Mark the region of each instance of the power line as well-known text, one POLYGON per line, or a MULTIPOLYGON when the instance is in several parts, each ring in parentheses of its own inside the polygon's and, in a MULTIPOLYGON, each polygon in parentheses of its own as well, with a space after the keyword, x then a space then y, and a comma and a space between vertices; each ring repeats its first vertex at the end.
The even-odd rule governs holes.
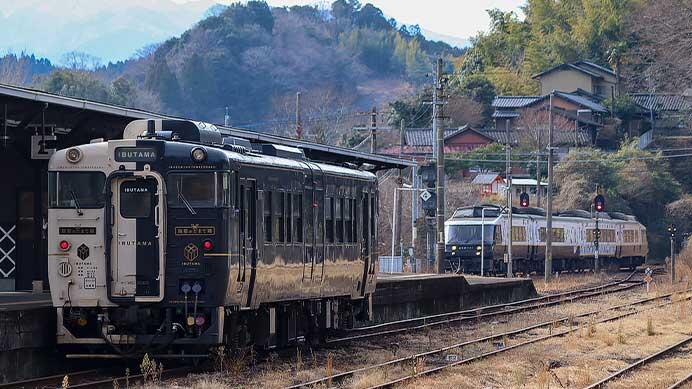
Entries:
MULTIPOLYGON (((606 163, 613 163, 637 160, 645 160, 668 159, 684 157, 692 157, 692 153, 688 154, 664 155, 645 157, 634 157, 611 159, 585 159, 577 160, 569 159, 558 162, 560 163, 595 163, 599 162, 606 163)), ((466 162, 475 162, 498 163, 506 163, 506 159, 487 160, 489 159, 475 159, 453 158, 444 158, 448 160, 466 162)), ((526 163, 535 164, 537 160, 511 160, 515 163, 526 163)), ((547 164, 547 161, 541 160, 540 163, 547 164)))

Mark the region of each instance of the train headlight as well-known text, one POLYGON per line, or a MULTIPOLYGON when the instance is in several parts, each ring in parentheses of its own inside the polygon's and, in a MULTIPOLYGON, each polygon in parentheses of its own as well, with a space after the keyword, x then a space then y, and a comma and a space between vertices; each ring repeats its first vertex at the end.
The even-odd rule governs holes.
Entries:
POLYGON ((206 151, 202 148, 201 147, 197 147, 193 149, 192 148, 191 155, 192 159, 196 162, 202 162, 206 159, 207 155, 206 151))
POLYGON ((477 250, 479 251, 483 248, 481 246, 477 246, 476 249, 477 250))
POLYGON ((197 316, 195 319, 195 324, 200 327, 204 325, 205 321, 206 321, 204 316, 197 316))
POLYGON ((67 251, 70 249, 71 245, 68 241, 64 240, 63 240, 61 241, 60 241, 58 246, 61 251, 67 251))
POLYGON ((74 164, 75 163, 79 162, 82 158, 82 153, 80 149, 75 147, 69 149, 66 153, 66 157, 67 161, 74 164))
POLYGON ((452 246, 452 251, 456 251, 457 250, 457 246, 455 245, 452 246))

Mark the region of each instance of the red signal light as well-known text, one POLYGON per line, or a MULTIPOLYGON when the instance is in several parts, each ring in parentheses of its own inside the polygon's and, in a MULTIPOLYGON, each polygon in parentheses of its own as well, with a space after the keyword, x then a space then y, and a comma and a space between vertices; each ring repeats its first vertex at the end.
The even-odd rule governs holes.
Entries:
POLYGON ((213 247, 213 245, 211 241, 209 240, 205 240, 202 244, 203 249, 209 251, 207 250, 211 250, 213 247))
POLYGON ((59 242, 59 246, 60 250, 65 251, 69 250, 70 248, 70 244, 68 241, 64 240, 63 240, 59 242))
POLYGON ((597 212, 603 212, 605 208, 605 199, 602 195, 598 194, 594 199, 594 207, 597 212))

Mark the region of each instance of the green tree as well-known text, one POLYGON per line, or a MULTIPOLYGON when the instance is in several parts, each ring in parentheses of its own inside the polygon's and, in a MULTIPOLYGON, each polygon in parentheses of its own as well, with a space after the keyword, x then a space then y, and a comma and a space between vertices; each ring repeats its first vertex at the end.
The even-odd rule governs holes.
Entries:
POLYGON ((145 87, 149 90, 158 94, 163 104, 170 109, 176 110, 180 110, 181 106, 181 93, 179 84, 176 75, 171 71, 165 58, 157 58, 154 63, 149 69, 146 76, 145 87))
POLYGON ((43 89, 48 92, 68 96, 81 98, 109 103, 111 102, 111 97, 107 87, 91 73, 82 71, 64 70, 56 70, 48 75, 43 84, 43 89))
POLYGON ((475 74, 463 78, 460 86, 457 92, 472 99, 474 101, 480 104, 483 108, 483 115, 486 120, 489 120, 493 110, 492 106, 491 106, 496 94, 494 85, 488 80, 488 78, 480 74, 475 74))

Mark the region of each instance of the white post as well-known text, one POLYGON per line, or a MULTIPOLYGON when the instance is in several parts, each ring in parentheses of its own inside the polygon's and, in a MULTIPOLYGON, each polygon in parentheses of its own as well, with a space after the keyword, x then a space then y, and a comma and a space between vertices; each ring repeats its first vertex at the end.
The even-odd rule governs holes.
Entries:
POLYGON ((394 234, 396 226, 395 225, 397 209, 397 189, 399 188, 394 188, 394 194, 393 199, 394 203, 392 216, 392 220, 391 243, 391 257, 390 262, 391 260, 390 270, 392 270, 393 265, 393 261, 395 252, 395 248, 394 239, 395 234, 394 234))
POLYGON ((481 232, 481 264, 480 275, 484 277, 484 260, 485 236, 484 229, 485 219, 484 212, 485 214, 485 210, 484 206, 481 210, 482 217, 481 232))

